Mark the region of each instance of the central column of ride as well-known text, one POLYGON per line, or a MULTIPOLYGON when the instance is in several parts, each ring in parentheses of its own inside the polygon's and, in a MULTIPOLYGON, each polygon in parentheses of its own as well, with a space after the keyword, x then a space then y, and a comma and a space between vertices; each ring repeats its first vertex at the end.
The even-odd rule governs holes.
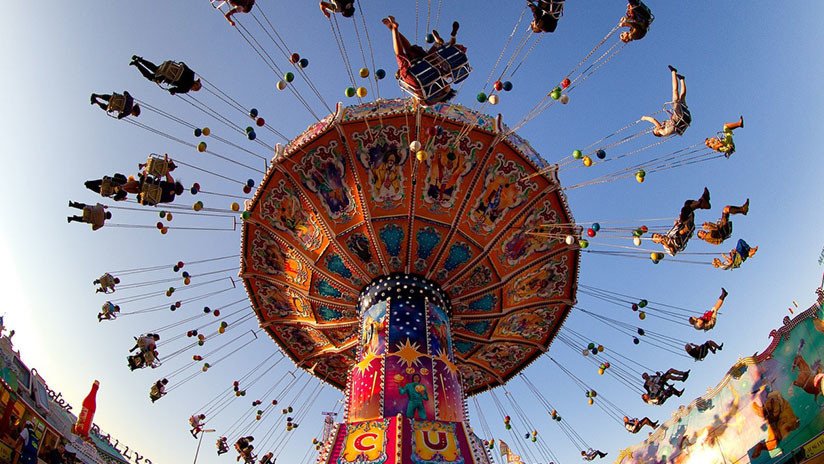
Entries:
POLYGON ((377 463, 402 464, 455 463, 468 464, 489 462, 480 442, 470 433, 466 419, 463 389, 454 357, 449 319, 451 309, 448 297, 435 283, 417 276, 400 274, 380 278, 367 285, 360 295, 359 304, 361 323, 358 362, 350 372, 347 390, 347 407, 345 419, 321 455, 319 462, 340 464, 349 463, 377 463))

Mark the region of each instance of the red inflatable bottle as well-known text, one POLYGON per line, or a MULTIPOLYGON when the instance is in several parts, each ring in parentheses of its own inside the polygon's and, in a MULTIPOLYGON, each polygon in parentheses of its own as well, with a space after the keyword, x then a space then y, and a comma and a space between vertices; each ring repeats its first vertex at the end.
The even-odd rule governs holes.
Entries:
POLYGON ((95 380, 88 395, 87 395, 82 404, 82 408, 77 421, 72 430, 73 433, 79 436, 87 438, 92 425, 96 409, 96 396, 99 386, 99 382, 95 380))

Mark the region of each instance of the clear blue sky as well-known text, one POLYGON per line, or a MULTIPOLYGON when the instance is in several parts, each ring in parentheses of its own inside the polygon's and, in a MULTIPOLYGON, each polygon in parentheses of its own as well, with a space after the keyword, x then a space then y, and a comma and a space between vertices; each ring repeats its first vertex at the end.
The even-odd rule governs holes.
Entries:
MULTIPOLYGON (((206 2, 96 2, 92 5, 49 0, 15 10, 0 30, 0 53, 7 69, 0 77, 0 152, 8 173, 0 184, 0 200, 6 219, 0 233, 3 310, 25 360, 78 407, 94 378, 101 380, 97 423, 159 464, 190 461, 196 447, 185 420, 205 401, 277 349, 265 338, 152 406, 146 395, 152 381, 180 364, 155 372, 129 372, 124 361, 132 336, 183 317, 166 311, 100 324, 94 318, 104 298, 94 294, 91 281, 104 271, 226 255, 239 250, 239 232, 204 233, 176 231, 164 237, 152 230, 106 229, 93 233, 85 226, 65 224, 66 200, 96 201, 82 181, 114 172, 132 173, 149 152, 164 152, 242 179, 260 176, 211 159, 103 115, 88 104, 88 93, 128 89, 138 97, 201 125, 219 126, 147 82, 126 64, 133 53, 161 62, 168 58, 182 60, 243 103, 258 107, 268 123, 291 137, 314 121, 289 93, 275 90, 276 77, 206 2)), ((657 17, 653 29, 575 91, 569 106, 551 108, 520 132, 551 162, 660 107, 669 95, 668 63, 687 75, 694 125, 673 147, 694 143, 718 131, 722 123, 744 113, 747 126, 736 135, 738 152, 731 158, 651 175, 643 185, 627 180, 569 192, 570 207, 579 221, 675 216, 683 199, 696 196, 705 185, 711 188, 715 213, 725 204, 751 199, 751 214, 735 220, 735 234, 762 248, 742 269, 725 274, 712 268, 584 255, 580 278, 584 284, 701 310, 711 305, 721 285, 732 293, 712 339, 725 342, 724 351, 698 364, 631 342, 615 331, 599 327, 583 314, 574 314, 566 324, 611 349, 658 369, 693 368, 684 398, 651 408, 614 380, 597 376, 591 365, 559 343, 550 352, 602 394, 635 415, 665 420, 673 409, 712 387, 735 360, 765 348, 769 330, 779 325, 793 299, 806 307, 823 269, 816 263, 822 246, 821 129, 824 94, 820 89, 823 5, 814 2, 720 1, 649 1, 657 17)), ((571 1, 556 33, 545 37, 513 79, 515 87, 497 108, 508 122, 516 121, 616 24, 626 5, 620 0, 571 1)), ((328 102, 341 100, 348 81, 329 27, 314 2, 261 2, 261 6, 293 50, 312 60, 308 72, 328 102)), ((457 101, 471 105, 522 9, 517 1, 445 1, 440 15, 442 32, 454 17, 462 22, 460 40, 467 45, 474 70, 457 101)), ((640 440, 585 403, 582 393, 545 358, 526 371, 590 445, 611 452, 640 440)), ((415 3, 363 1, 378 66, 394 73, 389 35, 378 19, 391 12, 407 34, 414 36, 415 3)), ((518 380, 510 388, 562 462, 578 462, 577 451, 539 409, 518 380)), ((319 411, 332 408, 340 394, 326 387, 278 462, 299 462, 322 423, 319 411)), ((211 422, 221 431, 242 415, 255 394, 251 393, 211 422)), ((179 175, 187 185, 197 180, 212 190, 239 193, 238 188, 181 168, 179 175)), ((702 341, 705 336, 686 328, 649 320, 644 327, 702 341)), ((157 217, 150 213, 115 211, 116 222, 152 224, 157 217)), ((480 396, 488 423, 500 433, 503 424, 486 394, 480 396)), ((147 113, 140 120, 191 139, 189 132, 147 113)), ((200 456, 203 463, 232 461, 235 453, 216 458, 211 435, 200 456)), ((343 28, 349 57, 360 67, 360 53, 353 30, 343 28)), ((576 170, 560 178, 568 184, 606 172, 576 170)), ((213 308, 244 297, 240 289, 208 301, 213 308)), ((397 97, 401 93, 390 79, 382 81, 382 96, 397 97)), ((581 296, 581 305, 605 312, 615 310, 581 296)), ((227 208, 228 201, 203 197, 208 206, 227 208)), ((635 324, 632 312, 609 314, 635 324)), ((695 242, 695 251, 723 251, 695 242)), ((284 374, 286 361, 273 371, 273 379, 284 374)), ((421 1, 421 30, 425 21, 427 2, 421 1)), ((479 430, 473 407, 470 421, 479 430)), ((317 112, 322 107, 308 94, 317 112)))

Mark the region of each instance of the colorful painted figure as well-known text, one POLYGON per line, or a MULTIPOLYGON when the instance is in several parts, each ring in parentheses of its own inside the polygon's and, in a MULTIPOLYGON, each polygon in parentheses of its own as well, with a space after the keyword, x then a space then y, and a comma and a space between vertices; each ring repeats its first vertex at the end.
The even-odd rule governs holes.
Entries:
POLYGON ((421 383, 421 376, 418 374, 413 374, 412 381, 399 388, 399 394, 406 395, 408 399, 406 413, 406 417, 413 419, 417 419, 416 414, 419 414, 421 420, 427 420, 427 414, 423 403, 429 399, 426 387, 421 383))
POLYGON ((396 144, 391 144, 387 143, 374 146, 369 150, 368 157, 368 166, 370 170, 370 182, 372 185, 372 193, 375 200, 380 202, 389 201, 396 201, 402 198, 403 189, 401 164, 403 160, 396 144))
MULTIPOLYGON (((331 217, 335 219, 339 218, 345 214, 350 208, 350 196, 348 188, 344 183, 344 175, 343 166, 340 160, 335 157, 334 159, 329 158, 323 159, 314 158, 308 173, 303 173, 304 183, 308 189, 320 195, 331 217)), ((329 157, 335 156, 330 153, 329 157)))
POLYGON ((431 161, 424 199, 429 203, 435 204, 445 208, 451 207, 454 203, 454 196, 459 186, 461 178, 466 174, 468 167, 464 165, 464 160, 459 151, 452 149, 438 149, 431 161))
POLYGON ((799 387, 807 393, 813 395, 816 402, 818 396, 822 394, 822 379, 824 379, 824 372, 823 374, 820 360, 813 365, 814 369, 809 365, 801 355, 801 351, 805 343, 805 339, 802 339, 792 365, 792 372, 798 371, 797 378, 793 381, 793 385, 799 387))
POLYGON ((765 419, 767 428, 767 438, 754 446, 750 451, 750 455, 753 459, 757 459, 763 451, 771 451, 777 448, 779 443, 793 431, 799 428, 800 422, 789 401, 782 395, 780 391, 770 391, 770 386, 764 386, 767 393, 765 401, 760 405, 754 402, 751 407, 757 414, 765 419))

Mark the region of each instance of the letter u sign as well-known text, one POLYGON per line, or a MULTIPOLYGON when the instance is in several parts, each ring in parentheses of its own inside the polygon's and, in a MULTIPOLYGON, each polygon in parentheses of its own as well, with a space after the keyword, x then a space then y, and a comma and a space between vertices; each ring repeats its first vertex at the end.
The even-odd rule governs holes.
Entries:
POLYGON ((439 432, 423 431, 423 439, 425 444, 429 449, 433 451, 440 452, 444 451, 448 446, 448 440, 447 436, 445 432, 439 432))

